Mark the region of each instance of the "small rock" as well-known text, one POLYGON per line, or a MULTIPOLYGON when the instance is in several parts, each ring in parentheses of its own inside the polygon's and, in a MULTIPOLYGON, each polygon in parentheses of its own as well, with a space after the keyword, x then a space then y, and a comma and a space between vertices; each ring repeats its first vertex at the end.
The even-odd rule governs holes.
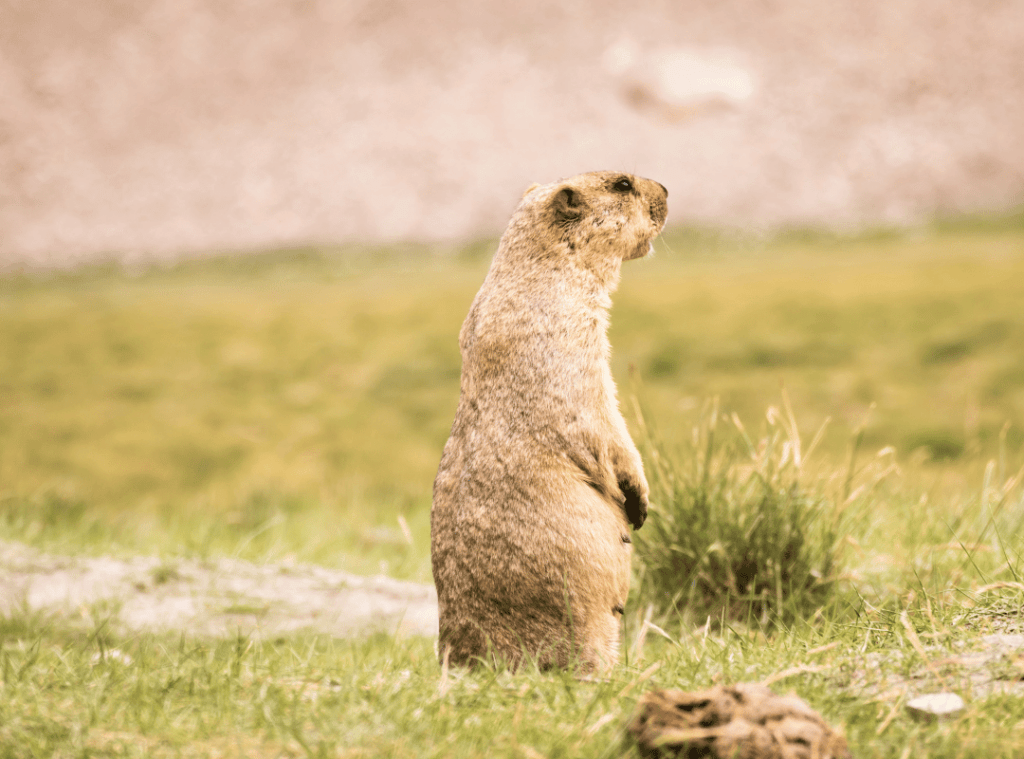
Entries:
POLYGON ((915 718, 927 721, 939 719, 947 719, 956 715, 964 709, 965 705, 961 697, 952 693, 933 693, 914 698, 906 704, 907 711, 915 718))
POLYGON ((740 61, 742 56, 739 51, 728 49, 693 49, 682 47, 644 48, 631 38, 623 38, 605 50, 603 58, 605 70, 618 80, 628 103, 635 107, 653 111, 670 121, 679 121, 702 112, 743 107, 752 98, 757 88, 754 76, 740 61))

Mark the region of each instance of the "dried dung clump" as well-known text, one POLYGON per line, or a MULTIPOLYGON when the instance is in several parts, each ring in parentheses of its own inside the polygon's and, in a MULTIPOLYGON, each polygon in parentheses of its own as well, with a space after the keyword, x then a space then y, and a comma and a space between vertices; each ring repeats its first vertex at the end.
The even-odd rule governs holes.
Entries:
POLYGON ((764 685, 741 683, 690 693, 674 690, 657 690, 646 693, 628 729, 638 742, 643 755, 650 757, 719 757, 723 759, 840 759, 851 757, 845 738, 830 726, 806 702, 794 695, 779 697, 764 685))

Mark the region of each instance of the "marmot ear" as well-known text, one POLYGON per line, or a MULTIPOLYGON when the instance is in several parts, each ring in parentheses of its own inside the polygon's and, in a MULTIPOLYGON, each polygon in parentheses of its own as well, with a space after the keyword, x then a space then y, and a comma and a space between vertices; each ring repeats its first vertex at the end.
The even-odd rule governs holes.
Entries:
POLYGON ((579 219, 583 214, 584 204, 581 194, 571 188, 566 186, 559 189, 554 195, 551 202, 552 208, 557 218, 561 221, 574 221, 579 219))

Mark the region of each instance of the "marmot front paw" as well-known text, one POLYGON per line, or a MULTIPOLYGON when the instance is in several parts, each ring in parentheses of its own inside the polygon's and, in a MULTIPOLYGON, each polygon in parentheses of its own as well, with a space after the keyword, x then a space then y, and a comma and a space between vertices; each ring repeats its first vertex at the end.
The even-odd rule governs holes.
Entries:
POLYGON ((639 529, 645 522, 648 510, 648 497, 645 486, 642 490, 642 485, 626 479, 622 479, 617 483, 624 496, 624 510, 628 520, 635 530, 639 529))

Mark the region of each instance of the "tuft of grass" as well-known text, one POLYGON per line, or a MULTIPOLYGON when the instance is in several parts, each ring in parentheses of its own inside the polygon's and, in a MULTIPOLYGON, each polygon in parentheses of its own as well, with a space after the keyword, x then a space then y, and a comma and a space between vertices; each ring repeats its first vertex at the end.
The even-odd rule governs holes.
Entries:
POLYGON ((824 424, 808 448, 804 449, 788 397, 783 390, 783 409, 769 408, 765 432, 755 443, 735 413, 723 421, 717 398, 705 405, 688 444, 671 453, 656 439, 636 405, 651 488, 651 518, 634 539, 643 568, 640 595, 663 611, 678 612, 700 623, 707 618, 751 620, 763 623, 809 616, 832 599, 841 567, 840 541, 843 500, 849 498, 850 481, 847 477, 840 492, 829 492, 827 481, 807 476, 807 462, 824 433, 824 424))

